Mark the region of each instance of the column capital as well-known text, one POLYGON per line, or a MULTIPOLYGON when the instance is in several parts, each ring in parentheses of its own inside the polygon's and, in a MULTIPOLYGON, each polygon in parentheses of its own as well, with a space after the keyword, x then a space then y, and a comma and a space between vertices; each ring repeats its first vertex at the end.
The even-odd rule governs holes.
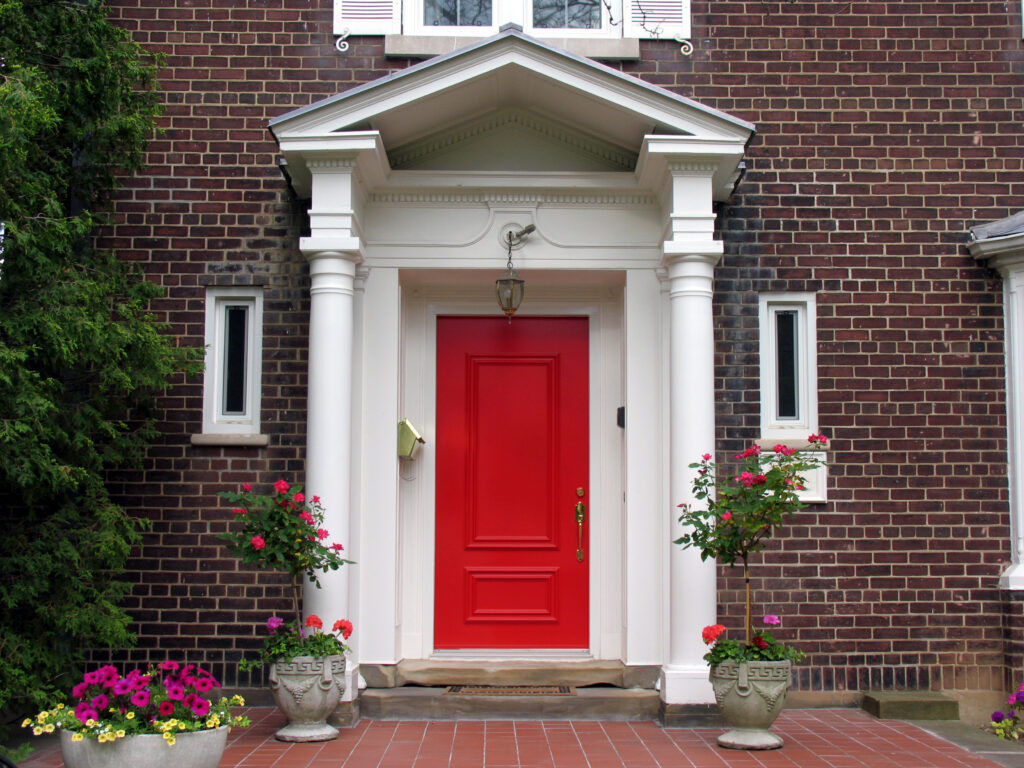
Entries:
POLYGON ((361 239, 357 237, 300 237, 299 248, 302 253, 311 263, 318 260, 332 259, 339 259, 349 261, 355 264, 360 264, 364 261, 363 245, 361 239))

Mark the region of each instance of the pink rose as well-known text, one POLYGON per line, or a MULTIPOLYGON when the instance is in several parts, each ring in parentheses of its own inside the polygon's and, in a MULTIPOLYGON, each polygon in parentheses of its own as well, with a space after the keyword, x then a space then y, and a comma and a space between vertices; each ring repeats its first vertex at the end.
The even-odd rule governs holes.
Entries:
POLYGON ((336 551, 343 551, 344 547, 339 543, 335 543, 331 545, 331 549, 332 549, 336 551))
POLYGON ((293 498, 294 502, 298 503, 302 503, 305 501, 305 497, 303 493, 299 492, 294 495, 293 498))
POLYGON ((279 479, 279 480, 275 482, 273 486, 275 490, 279 493, 284 494, 290 489, 290 485, 283 479, 279 479))
POLYGON ((252 485, 249 483, 243 483, 242 487, 244 491, 248 492, 252 490, 252 485))
POLYGON ((257 535, 251 538, 251 543, 254 548, 258 550, 265 548, 266 544, 265 540, 261 536, 257 535))

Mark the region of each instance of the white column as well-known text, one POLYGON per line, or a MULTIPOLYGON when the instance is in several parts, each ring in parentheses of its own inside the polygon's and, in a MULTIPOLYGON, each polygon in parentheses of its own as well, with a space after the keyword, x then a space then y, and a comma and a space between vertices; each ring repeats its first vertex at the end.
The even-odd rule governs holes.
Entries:
POLYGON ((712 321, 713 273, 722 252, 722 244, 713 237, 715 216, 712 208, 711 167, 688 163, 669 164, 672 189, 671 239, 663 244, 664 262, 668 269, 670 313, 670 353, 669 476, 671 527, 669 565, 669 604, 668 659, 662 670, 661 697, 666 704, 712 703, 714 698, 703 656, 706 650, 701 638, 702 627, 717 622, 716 562, 702 561, 698 550, 681 548, 671 542, 682 534, 676 505, 691 502, 693 472, 688 466, 705 453, 714 453, 715 440, 714 395, 714 345, 712 321))
MULTIPOLYGON (((353 299, 356 264, 351 255, 334 251, 306 253, 310 261, 311 291, 307 412, 306 494, 319 496, 325 508, 324 528, 331 534, 327 541, 342 543, 347 556, 354 559, 351 534, 352 462, 353 299)), ((329 627, 338 619, 350 617, 350 566, 345 566, 336 571, 328 571, 320 575, 321 589, 307 581, 303 586, 303 615, 318 614, 329 627)), ((358 694, 353 679, 348 679, 344 698, 349 701, 358 694)))
MULTIPOLYGON (((319 496, 325 508, 324 528, 331 534, 327 541, 343 544, 347 558, 359 561, 357 544, 353 532, 353 389, 356 267, 363 261, 355 209, 360 195, 354 155, 341 155, 310 160, 307 165, 312 174, 310 219, 311 235, 300 240, 300 249, 310 263, 311 294, 307 394, 306 494, 319 496)), ((329 627, 339 618, 355 619, 350 566, 320 574, 320 590, 307 581, 303 591, 304 615, 318 614, 329 627)), ((357 697, 358 649, 354 640, 355 655, 347 669, 345 701, 357 697)))

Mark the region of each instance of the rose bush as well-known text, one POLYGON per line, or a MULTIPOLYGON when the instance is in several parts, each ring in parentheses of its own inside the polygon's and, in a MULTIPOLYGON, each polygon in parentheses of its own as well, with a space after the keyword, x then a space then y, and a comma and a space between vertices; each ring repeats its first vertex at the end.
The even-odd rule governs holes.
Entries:
POLYGON ((299 585, 303 576, 320 588, 319 574, 353 562, 340 555, 345 550, 341 543, 326 543, 331 534, 324 527, 324 509, 317 495, 308 500, 301 486, 291 486, 286 480, 280 479, 273 484, 273 494, 260 494, 253 492, 252 484, 243 484, 241 492, 223 492, 219 495, 233 506, 236 525, 219 537, 245 562, 288 573, 292 578, 293 606, 297 627, 301 620, 299 609, 299 585))
MULTIPOLYGON (((730 566, 742 564, 745 583, 745 642, 718 639, 725 626, 713 625, 703 630, 704 642, 714 646, 705 657, 713 665, 726 658, 771 660, 796 659, 801 654, 775 641, 766 629, 752 631, 749 557, 763 548, 775 530, 783 524, 786 518, 805 505, 799 497, 799 491, 804 490, 804 473, 825 464, 821 453, 829 441, 825 435, 811 434, 807 446, 797 449, 778 444, 769 452, 754 444, 735 457, 742 465, 729 481, 721 478, 710 454, 703 454, 701 461, 688 465, 697 472, 692 482, 694 504, 679 504, 683 534, 673 542, 685 548, 699 548, 702 560, 715 559, 730 566)), ((766 625, 776 625, 780 620, 774 614, 765 617, 766 625)))

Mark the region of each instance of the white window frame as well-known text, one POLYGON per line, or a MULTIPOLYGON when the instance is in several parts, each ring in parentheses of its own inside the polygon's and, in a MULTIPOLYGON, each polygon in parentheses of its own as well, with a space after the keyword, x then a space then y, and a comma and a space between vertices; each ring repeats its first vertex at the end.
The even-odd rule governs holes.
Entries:
POLYGON ((203 433, 218 435, 257 435, 260 431, 263 344, 262 339, 263 311, 263 293, 260 287, 241 286, 237 287, 211 287, 206 290, 206 346, 203 399, 203 433), (241 413, 225 413, 223 406, 226 369, 225 353, 226 309, 235 306, 247 307, 245 382, 245 410, 241 413))
POLYGON ((532 22, 532 0, 493 0, 493 11, 492 24, 488 26, 429 26, 424 23, 425 11, 425 0, 405 0, 402 7, 403 27, 407 34, 430 36, 483 37, 496 34, 503 23, 514 23, 520 25, 525 33, 535 37, 584 38, 622 38, 621 0, 599 0, 601 11, 601 27, 596 29, 534 28, 532 22))
POLYGON ((818 414, 817 407, 816 308, 814 293, 762 293, 759 298, 760 354, 761 432, 763 439, 792 439, 796 437, 806 438, 810 434, 817 431, 818 414), (776 316, 784 311, 796 313, 797 371, 797 417, 781 417, 777 414, 778 388, 776 316))
POLYGON ((490 26, 459 27, 449 26, 428 26, 424 24, 423 0, 334 0, 334 34, 345 38, 350 35, 391 35, 417 37, 480 38, 496 34, 504 24, 516 23, 530 36, 560 40, 584 39, 672 39, 688 41, 691 35, 691 0, 601 0, 602 24, 601 29, 534 28, 532 22, 532 5, 530 0, 494 0, 494 17, 490 26), (664 21, 645 21, 644 10, 653 18, 664 21))
MULTIPOLYGON (((808 436, 818 432, 816 301, 815 293, 763 293, 759 295, 760 364, 761 448, 770 450, 775 444, 782 444, 789 448, 806 448, 808 436), (777 326, 775 317, 782 312, 793 312, 796 316, 796 383, 797 413, 795 417, 779 417, 778 412, 777 326)), ((823 465, 805 474, 805 488, 799 495, 804 502, 823 502, 827 500, 827 469, 823 465)), ((825 452, 813 452, 819 458, 825 460, 825 452)))

